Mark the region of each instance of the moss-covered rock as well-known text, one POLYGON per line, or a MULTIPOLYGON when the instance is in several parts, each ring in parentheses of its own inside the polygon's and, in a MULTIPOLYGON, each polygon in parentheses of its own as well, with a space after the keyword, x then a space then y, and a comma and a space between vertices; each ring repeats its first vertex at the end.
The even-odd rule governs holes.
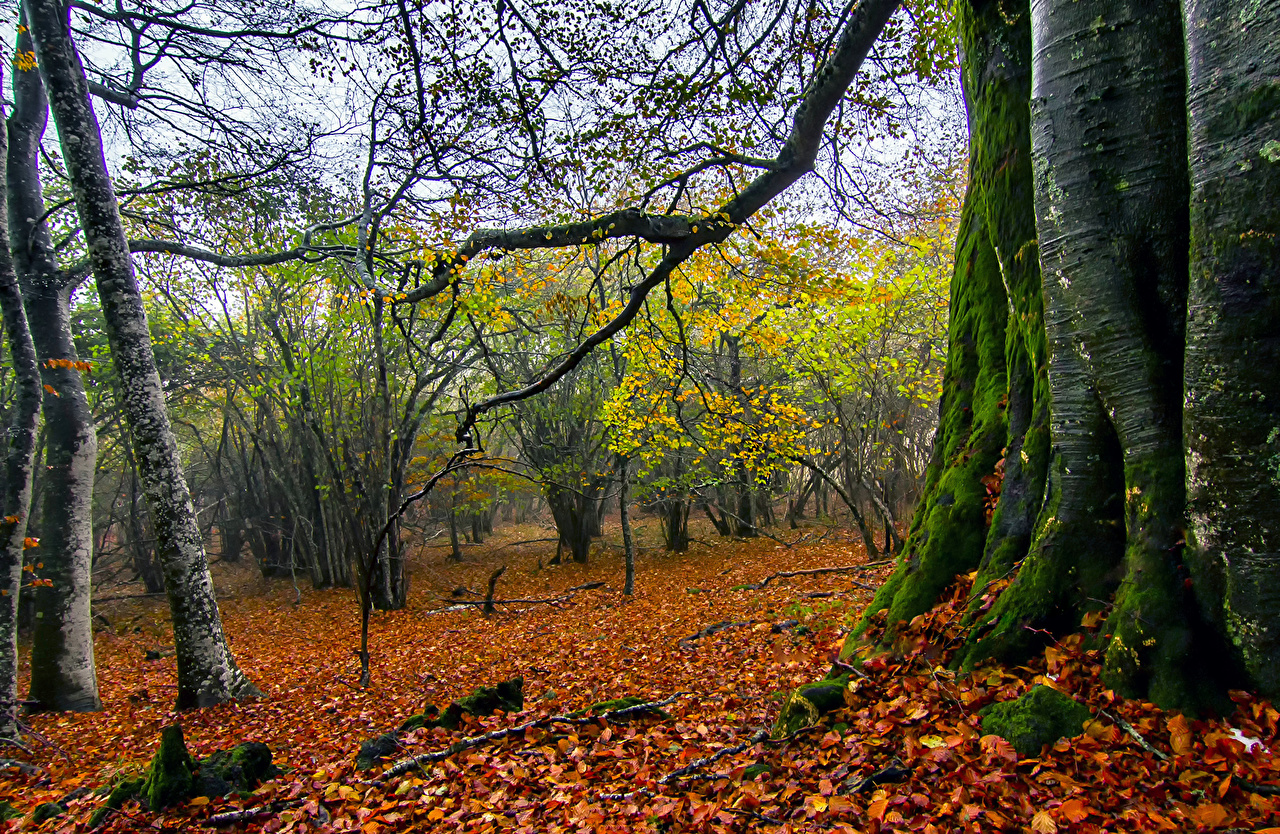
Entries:
POLYGON ((198 796, 222 796, 234 790, 244 792, 252 791, 264 781, 278 774, 280 770, 274 766, 272 754, 268 746, 260 742, 246 742, 225 751, 218 751, 199 762, 194 794, 198 796))
POLYGON ((9 801, 2 801, 0 804, 0 822, 6 821, 20 817, 21 813, 14 808, 9 801))
POLYGON ((427 726, 434 726, 434 722, 439 716, 439 711, 437 707, 429 704, 422 713, 415 714, 404 721, 397 730, 402 733, 409 732, 427 726))
POLYGON ((791 734, 802 728, 817 722, 821 716, 844 707, 846 703, 844 693, 850 679, 848 674, 807 684, 793 691, 784 703, 772 730, 771 737, 778 738, 791 734))
POLYGON ((451 730, 456 730, 461 724, 463 715, 486 716, 501 710, 506 713, 513 713, 523 710, 523 678, 517 677, 492 686, 481 686, 474 690, 471 694, 458 699, 451 703, 433 724, 451 730))
POLYGON ((193 795, 195 763, 186 747, 181 725, 171 725, 162 729, 161 744, 151 763, 140 792, 151 810, 156 811, 187 800, 193 795))
POLYGON ((983 733, 998 735, 1011 743, 1021 756, 1037 756, 1045 744, 1052 744, 1062 737, 1073 737, 1081 733, 1083 724, 1091 718, 1090 710, 1082 704, 1050 687, 1038 685, 1018 699, 992 704, 979 712, 983 733))
POLYGON ((385 733, 362 743, 356 761, 357 769, 363 771, 369 770, 377 764, 393 756, 400 747, 396 733, 385 733))
POLYGON ((39 825, 48 820, 65 814, 68 810, 66 806, 59 802, 47 802, 39 804, 35 807, 32 813, 32 824, 39 825))

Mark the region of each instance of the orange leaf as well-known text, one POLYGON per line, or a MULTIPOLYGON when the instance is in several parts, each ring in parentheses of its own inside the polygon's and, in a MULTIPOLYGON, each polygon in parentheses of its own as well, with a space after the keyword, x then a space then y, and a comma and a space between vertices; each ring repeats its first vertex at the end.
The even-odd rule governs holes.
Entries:
POLYGON ((1192 812, 1192 816, 1203 825, 1212 828, 1222 827, 1229 821, 1230 815, 1222 805, 1215 803, 1197 806, 1192 812))
POLYGON ((1186 717, 1180 714, 1170 719, 1167 723, 1167 727, 1171 735, 1170 743, 1175 755, 1181 755, 1190 752, 1192 748, 1192 741, 1190 728, 1186 717))
POLYGON ((1063 803, 1058 810, 1062 817, 1071 823, 1077 823, 1082 821, 1088 817, 1089 811, 1082 801, 1078 799, 1070 799, 1063 803))

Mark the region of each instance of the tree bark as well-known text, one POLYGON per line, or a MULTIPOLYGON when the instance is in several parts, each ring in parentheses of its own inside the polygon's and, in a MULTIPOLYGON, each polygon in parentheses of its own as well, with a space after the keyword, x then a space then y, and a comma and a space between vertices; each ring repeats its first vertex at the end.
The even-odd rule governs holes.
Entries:
MULTIPOLYGON (((40 366, 46 441, 44 460, 40 543, 28 556, 41 566, 35 574, 43 582, 32 590, 35 614, 32 642, 29 699, 36 702, 36 709, 85 711, 99 709, 91 623, 92 563, 92 502, 97 453, 97 436, 71 333, 69 299, 71 280, 58 266, 48 226, 41 220, 45 213, 39 170, 40 142, 46 127, 48 107, 40 74, 33 69, 24 71, 15 63, 13 68, 14 112, 7 124, 8 217, 13 257, 40 366)), ((22 53, 32 51, 30 33, 20 32, 15 48, 22 53)))
POLYGON ((1174 0, 1113 2, 1032 0, 1034 73, 1032 132, 1038 235, 1046 284, 1057 284, 1072 311, 1080 337, 1078 348, 1121 445, 1125 486, 1125 572, 1107 623, 1106 675, 1112 686, 1168 704, 1193 705, 1203 657, 1196 657, 1194 606, 1181 581, 1185 498, 1181 414, 1188 233, 1185 78, 1182 52, 1168 47, 1182 41, 1181 11, 1174 0))
POLYGON ((619 499, 620 521, 624 551, 625 575, 623 594, 629 596, 634 593, 635 571, 635 547, 629 515, 630 493, 630 483, 629 460, 625 455, 619 454, 617 458, 619 485, 619 499))
MULTIPOLYGON (((0 306, 9 353, 9 361, 16 373, 15 397, 9 413, 0 514, 0 738, 13 738, 17 732, 18 671, 17 626, 18 604, 23 577, 24 543, 30 510, 37 427, 41 405, 42 391, 35 349, 28 325, 18 281, 11 258, 6 207, 0 214, 0 306)), ((8 144, 5 131, 0 130, 0 157, 7 156, 8 144)), ((7 183, 0 191, 0 199, 5 199, 7 183)), ((0 120, 5 115, 0 105, 0 120)))
POLYGON ((1189 0, 1184 4, 1189 80, 1191 254, 1185 372, 1185 435, 1190 528, 1188 560, 1197 595, 1205 613, 1229 639, 1251 681, 1267 695, 1280 696, 1280 530, 1280 356, 1280 92, 1280 5, 1232 0, 1189 0))
POLYGON ((89 95, 84 71, 70 34, 66 8, 57 0, 28 0, 27 13, 40 71, 46 86, 100 298, 113 361, 121 381, 122 399, 150 508, 172 616, 178 671, 178 708, 202 707, 260 693, 236 666, 224 635, 202 540, 166 410, 145 313, 89 95))

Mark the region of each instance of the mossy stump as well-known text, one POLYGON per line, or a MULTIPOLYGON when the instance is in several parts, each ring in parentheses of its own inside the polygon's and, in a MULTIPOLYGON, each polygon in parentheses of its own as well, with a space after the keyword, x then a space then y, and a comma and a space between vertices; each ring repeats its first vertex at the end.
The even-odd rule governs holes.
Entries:
POLYGON ((784 703, 771 732, 773 738, 782 738, 817 722, 821 716, 846 706, 845 692, 851 678, 848 674, 807 684, 793 691, 784 703))
POLYGON ((181 725, 170 725, 162 730, 160 746, 151 763, 140 792, 148 807, 154 812, 187 800, 192 794, 194 783, 193 771, 195 764, 186 746, 181 725))
POLYGON ((1045 745, 1053 744, 1061 738, 1079 736, 1084 725, 1092 716, 1087 707, 1058 691, 1038 684, 1020 698, 990 705, 979 712, 983 733, 1000 736, 1010 742, 1021 756, 1037 756, 1045 745))

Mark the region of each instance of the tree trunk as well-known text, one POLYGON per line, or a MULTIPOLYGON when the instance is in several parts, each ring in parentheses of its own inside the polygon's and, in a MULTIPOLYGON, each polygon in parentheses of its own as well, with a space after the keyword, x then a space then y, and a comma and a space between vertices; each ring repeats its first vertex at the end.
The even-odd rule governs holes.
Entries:
POLYGON ((1185 434, 1190 528, 1188 560, 1197 595, 1208 617, 1229 639, 1254 685, 1275 697, 1280 689, 1280 491, 1280 355, 1280 82, 1280 7, 1275 3, 1253 3, 1240 0, 1189 0, 1185 3, 1189 82, 1191 258, 1187 325, 1185 434))
POLYGON ((624 455, 618 454, 620 524, 624 549, 625 575, 623 594, 629 596, 634 593, 635 567, 635 548, 629 514, 630 494, 630 484, 629 461, 624 455))
POLYGON ((948 367, 937 443, 905 559, 875 600, 891 626, 931 606, 942 584, 973 567, 976 534, 987 526, 958 495, 1000 490, 975 589, 1013 575, 1013 581, 970 633, 957 661, 968 667, 991 658, 1017 663, 1043 644, 1038 628, 1057 635, 1075 629, 1083 612, 1111 606, 1102 634, 1106 681, 1117 689, 1173 707, 1195 707, 1244 682, 1275 693, 1280 597, 1273 585, 1277 548, 1269 536, 1280 518, 1276 470, 1280 381, 1280 278, 1276 265, 1280 147, 1274 140, 1280 103, 1276 82, 1280 46, 1270 43, 1280 12, 1253 4, 1200 0, 1187 5, 1191 84, 1191 197, 1187 178, 1185 74, 1181 52, 1182 20, 1177 3, 1035 0, 1028 14, 987 0, 960 4, 964 75, 971 116, 971 176, 957 248, 948 367), (1008 434, 1003 473, 983 473, 979 396, 998 363, 966 363, 997 323, 1004 323, 1008 434), (981 310, 984 243, 1003 281, 1000 309, 981 310), (938 532, 947 532, 949 561, 922 583, 938 532), (1052 436, 1047 477, 1037 490, 1035 466, 1045 424, 1052 436), (1037 248, 1044 282, 1010 268, 1037 248), (1035 235, 1025 227, 1027 181, 1034 186, 1035 235), (1023 296, 1042 302, 1044 343, 1038 342, 1035 303, 1020 306, 1023 296), (1184 337, 1189 249, 1192 257, 1189 331, 1184 337), (1189 509, 1193 537, 1184 562, 1184 515, 1189 509), (1028 112, 1033 174, 1025 166, 1028 112), (957 401, 973 402, 970 420, 957 401))
POLYGON ((99 294, 114 365, 121 381, 122 402, 139 462, 165 578, 173 624, 178 672, 178 708, 206 706, 260 693, 237 668, 223 632, 203 544, 168 417, 144 311, 83 70, 71 38, 66 8, 57 0, 28 0, 26 8, 39 68, 47 90, 99 294))
MULTIPOLYGON (((0 213, 0 306, 9 353, 9 361, 15 372, 15 393, 8 420, 0 517, 0 738, 14 738, 17 733, 18 670, 17 629, 18 605, 23 576, 24 546, 30 509, 37 426, 40 412, 42 391, 36 356, 10 251, 6 205, 0 213)), ((0 157, 6 157, 8 145, 5 131, 0 129, 0 157)), ((0 191, 0 199, 5 199, 7 184, 0 191)), ((0 105, 0 120, 4 110, 0 105)))
MULTIPOLYGON (((33 342, 37 351, 45 396, 43 405, 46 434, 42 497, 43 536, 29 556, 39 567, 34 575, 45 582, 31 590, 35 608, 29 698, 37 703, 37 709, 82 711, 99 709, 91 623, 92 563, 92 502, 97 453, 97 437, 71 333, 69 299, 71 279, 58 268, 48 227, 40 220, 45 212, 39 173, 39 146, 47 120, 47 103, 39 74, 13 67, 15 110, 8 124, 8 215, 14 266, 20 280, 33 342)), ((20 33, 16 49, 26 52, 32 49, 29 32, 20 33)))
POLYGON ((1032 2, 1034 76, 1032 128, 1038 234, 1046 284, 1057 284, 1078 323, 1079 349, 1118 439, 1123 456, 1126 540, 1124 574, 1105 631, 1110 634, 1104 669, 1113 686, 1169 704, 1194 704, 1200 658, 1195 656, 1194 605, 1181 580, 1185 497, 1181 415, 1188 238, 1185 77, 1182 53, 1168 47, 1181 41, 1181 14, 1175 0, 1065 3, 1032 2))
POLYGON ((561 542, 569 552, 574 562, 585 565, 588 561, 592 532, 596 517, 596 501, 590 497, 583 494, 550 487, 546 495, 561 542))

